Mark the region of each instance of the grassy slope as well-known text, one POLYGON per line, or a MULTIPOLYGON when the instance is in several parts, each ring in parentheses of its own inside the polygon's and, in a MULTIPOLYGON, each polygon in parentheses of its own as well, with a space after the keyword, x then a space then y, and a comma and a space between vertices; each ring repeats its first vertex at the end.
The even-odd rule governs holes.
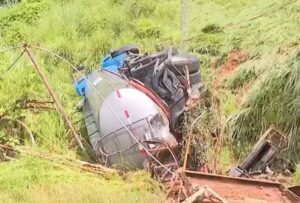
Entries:
MULTIPOLYGON (((294 53, 299 47, 300 18, 299 11, 300 1, 286 1, 282 2, 274 1, 246 1, 236 0, 232 1, 220 0, 205 1, 202 0, 194 1, 192 6, 190 36, 199 36, 190 41, 190 49, 200 52, 203 59, 204 65, 208 70, 212 62, 216 62, 221 65, 226 59, 227 53, 234 49, 240 49, 245 50, 249 53, 248 61, 240 66, 228 80, 225 84, 226 88, 220 89, 221 100, 224 117, 224 121, 231 117, 230 128, 227 134, 231 134, 234 141, 234 147, 239 154, 246 152, 245 147, 249 142, 253 143, 264 130, 271 124, 279 125, 291 138, 290 144, 294 157, 296 157, 300 146, 295 142, 298 132, 297 128, 299 115, 292 109, 297 109, 295 102, 298 98, 297 93, 292 93, 299 81, 295 78, 290 78, 290 82, 294 81, 295 84, 289 86, 290 92, 283 90, 288 88, 287 86, 277 90, 273 83, 272 84, 261 83, 268 78, 274 78, 276 84, 276 79, 273 75, 284 74, 281 70, 291 67, 294 74, 298 68, 297 59, 294 53), (239 104, 235 99, 235 93, 243 90, 244 85, 249 88, 239 104), (204 32, 202 29, 208 25, 213 25, 221 27, 220 32, 204 32), (287 106, 291 109, 290 115, 294 115, 293 120, 287 115, 283 113, 288 111, 287 106), (295 65, 291 65, 290 61, 295 57, 295 65), (271 84, 270 89, 263 88, 271 84), (287 97, 286 95, 290 95, 288 101, 285 101, 287 97), (278 73, 273 73, 275 69, 278 73), (266 99, 270 97, 271 100, 266 99)), ((208 71, 207 83, 210 83, 215 76, 208 71)), ((288 83, 288 78, 282 78, 282 83, 288 83)))
MULTIPOLYGON (((289 137, 290 154, 296 161, 299 156, 299 123, 298 104, 299 96, 298 89, 299 81, 297 75, 300 67, 297 52, 300 42, 299 34, 300 30, 300 17, 299 12, 300 1, 249 1, 235 0, 231 1, 221 0, 206 1, 202 0, 194 0, 192 4, 190 14, 189 49, 199 53, 203 63, 202 70, 206 84, 212 86, 212 82, 216 77, 214 73, 220 71, 220 65, 215 71, 211 71, 211 63, 221 64, 226 61, 227 53, 235 49, 245 50, 249 55, 247 62, 241 64, 233 74, 224 83, 225 88, 218 89, 218 94, 221 100, 223 122, 226 127, 226 133, 228 144, 224 154, 228 155, 228 148, 234 151, 238 158, 242 158, 249 152, 250 148, 260 135, 272 124, 278 125, 289 137), (213 24, 216 30, 203 29, 208 27, 213 24), (241 99, 239 92, 246 92, 241 99), (225 123, 229 118, 231 122, 225 123)), ((232 158, 221 154, 221 162, 228 166, 228 158, 232 164, 232 158)))
MULTIPOLYGON (((128 43, 140 44, 143 50, 150 51, 172 44, 178 44, 180 38, 179 31, 179 0, 172 0, 155 2, 151 0, 132 0, 121 3, 122 1, 95 0, 79 1, 51 1, 23 1, 26 3, 7 9, 0 9, 1 26, 0 35, 0 45, 3 47, 24 42, 38 43, 51 48, 76 64, 88 64, 90 68, 94 67, 102 56, 112 48, 128 43)), ((203 70, 204 78, 209 86, 214 76, 210 70, 210 64, 215 61, 219 63, 224 62, 226 53, 233 49, 246 49, 249 54, 249 60, 239 67, 245 70, 254 69, 255 73, 253 77, 242 77, 234 75, 237 79, 230 79, 233 85, 221 90, 223 108, 226 114, 224 120, 233 113, 243 112, 251 98, 245 95, 243 105, 237 107, 232 89, 245 85, 256 78, 258 89, 260 84, 256 77, 279 62, 285 63, 286 57, 299 43, 299 1, 290 5, 274 0, 269 1, 217 0, 190 0, 191 4, 189 15, 189 37, 198 36, 187 42, 190 50, 198 53, 203 62, 203 70), (222 27, 220 32, 208 32, 201 29, 212 24, 222 27), (247 20, 262 14, 261 17, 248 21, 247 20)), ((44 148, 61 153, 69 153, 69 143, 61 120, 56 113, 46 113, 36 114, 15 108, 15 100, 27 98, 47 98, 45 90, 28 62, 24 58, 15 68, 5 75, 4 79, 0 79, 0 114, 8 111, 11 116, 25 116, 25 121, 34 132, 39 145, 44 148)), ((32 193, 45 194, 44 199, 51 202, 51 198, 59 198, 58 191, 65 191, 63 198, 83 198, 82 194, 75 192, 71 185, 77 185, 79 190, 85 191, 85 188, 92 188, 99 181, 105 185, 111 186, 111 182, 94 178, 89 175, 67 170, 62 171, 52 167, 49 173, 41 174, 35 177, 39 181, 20 177, 20 182, 16 184, 15 191, 20 191, 19 196, 13 197, 13 193, 9 192, 8 185, 17 180, 12 176, 0 176, 4 188, 1 196, 12 202, 17 198, 25 198, 29 200, 32 193), (79 176, 89 180, 82 184, 71 182, 79 176), (57 182, 47 188, 48 177, 54 178, 57 182), (25 181, 30 187, 19 184, 25 181), (59 180, 71 180, 65 183, 59 180)), ((70 84, 71 80, 68 76, 70 71, 63 63, 39 52, 35 52, 63 101, 69 113, 73 111, 78 99, 70 84)), ((39 160, 28 161, 24 160, 1 164, 0 171, 7 171, 15 167, 17 174, 28 173, 28 168, 39 172, 39 160)), ((245 132, 251 131, 253 135, 257 135, 266 128, 272 119, 255 129, 249 128, 248 123, 239 119, 233 124, 244 131, 237 131, 241 136, 241 140, 247 136, 245 132)), ((107 192, 113 203, 124 198, 121 192, 124 188, 131 187, 121 181, 117 191, 112 189, 116 186, 106 188, 114 192, 107 192), (121 193, 116 197, 111 193, 121 193)), ((4 71, 17 53, 0 55, 0 72, 4 71)), ((128 200, 132 200, 138 196, 143 195, 143 191, 138 190, 128 196, 128 200)), ((0 131, 0 139, 11 139, 11 132, 0 131)), ((101 198, 106 195, 100 189, 94 192, 101 198)), ((244 76, 246 71, 239 71, 235 73, 244 76)), ((87 189, 86 194, 87 198, 93 198, 90 194, 87 189)), ((156 199, 156 195, 148 195, 149 199, 156 199)), ((71 119, 76 120, 80 115, 73 115, 71 119)), ((249 117, 252 121, 258 118, 249 117)), ((37 202, 42 199, 32 199, 37 202)), ((278 68, 286 66, 280 64, 278 68)), ((90 203, 97 200, 90 199, 90 203)))
POLYGON ((43 202, 47 203, 54 202, 60 203, 75 202, 73 203, 102 202, 162 202, 163 195, 159 188, 159 185, 146 174, 140 173, 130 174, 126 181, 119 177, 111 177, 107 179, 92 174, 80 172, 79 170, 69 168, 62 165, 52 163, 32 157, 25 156, 15 161, 0 163, 0 202, 23 202, 36 203, 43 202))

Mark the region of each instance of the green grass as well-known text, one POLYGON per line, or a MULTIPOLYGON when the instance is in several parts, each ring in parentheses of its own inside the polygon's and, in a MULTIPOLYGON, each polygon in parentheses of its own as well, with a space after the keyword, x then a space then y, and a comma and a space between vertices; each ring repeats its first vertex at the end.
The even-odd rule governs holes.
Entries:
MULTIPOLYGON (((207 87, 211 90, 213 82, 216 77, 211 69, 212 63, 217 64, 217 71, 226 60, 227 53, 235 49, 247 50, 249 57, 227 81, 227 86, 220 91, 221 116, 222 126, 230 118, 225 135, 227 147, 222 155, 223 164, 227 166, 232 158, 231 150, 235 151, 239 157, 247 153, 262 132, 271 124, 276 124, 289 135, 290 143, 289 154, 296 158, 299 154, 299 115, 298 111, 299 89, 298 73, 299 59, 293 52, 299 47, 300 19, 300 1, 218 0, 189 0, 187 49, 200 57, 202 75, 207 87), (244 96, 241 104, 236 102, 234 92, 251 83, 251 87, 244 96)), ((46 46, 75 64, 87 64, 90 70, 99 65, 100 59, 112 49, 128 43, 138 44, 143 52, 152 52, 168 46, 180 44, 180 0, 172 0, 155 1, 149 0, 131 0, 127 1, 111 0, 63 0, 25 0, 21 3, 0 8, 0 49, 12 45, 19 45, 25 42, 46 46)), ((0 164, 1 180, 0 200, 8 202, 21 202, 25 199, 29 202, 63 202, 67 200, 76 202, 99 202, 98 200, 114 202, 126 201, 130 202, 141 201, 140 196, 144 196, 146 201, 153 202, 151 191, 144 195, 143 191, 117 178, 118 186, 108 181, 68 169, 64 170, 53 167, 48 171, 41 168, 36 163, 44 162, 38 159, 22 158, 21 160, 0 164), (129 192, 127 198, 122 190, 134 190, 139 192, 129 192), (18 181, 8 172, 15 170, 18 181), (9 189, 9 185, 15 184, 15 188, 9 189), (61 178, 63 181, 50 182, 61 178), (32 169, 37 175, 30 174, 32 169), (20 174, 28 175, 25 179, 20 174), (94 186, 99 183, 99 190, 94 186), (83 190, 82 194, 76 191, 83 190)), ((24 117, 26 123, 33 132, 39 147, 62 154, 71 153, 75 150, 60 116, 55 112, 34 113, 18 107, 17 101, 28 99, 49 99, 47 92, 27 58, 23 57, 12 70, 4 74, 5 70, 18 55, 20 50, 0 55, 0 115, 5 114, 15 118, 24 117)), ((80 119, 82 114, 72 114, 79 100, 72 86, 71 71, 66 64, 44 53, 34 50, 34 53, 61 99, 73 122, 80 119)), ((17 142, 19 134, 8 127, 0 129, 0 142, 17 142)), ((210 113, 216 114, 213 105, 210 113)), ((221 126, 213 125, 211 129, 215 129, 221 126)), ((211 115, 214 119, 217 115, 211 115)), ((211 100, 215 100, 214 95, 211 100)))
MULTIPOLYGON (((149 0, 132 0, 128 2, 101 0, 88 0, 83 2, 79 0, 71 1, 41 0, 26 1, 7 8, 0 9, 0 34, 0 45, 4 47, 14 44, 20 44, 27 42, 47 47, 66 58, 74 64, 87 64, 89 70, 99 66, 100 59, 112 49, 121 45, 131 43, 139 44, 143 51, 152 51, 162 48, 159 43, 165 40, 176 41, 179 37, 179 1, 175 0, 156 3, 149 0)), ((20 60, 16 66, 4 75, 0 82, 0 114, 7 114, 12 117, 25 116, 25 122, 34 133, 39 145, 45 148, 55 148, 64 152, 69 146, 62 119, 55 113, 46 113, 38 114, 22 109, 17 108, 16 101, 30 99, 49 99, 47 92, 31 64, 25 56, 20 60)), ((71 70, 65 63, 47 54, 33 50, 39 63, 43 68, 61 99, 68 113, 73 121, 80 120, 81 114, 72 114, 80 99, 76 94, 72 85, 71 70)), ((0 54, 0 73, 2 74, 13 60, 17 57, 21 50, 0 54)), ((11 133, 6 131, 3 133, 11 133)))
POLYGON ((235 74, 231 76, 227 82, 227 87, 232 90, 235 90, 244 86, 255 79, 257 76, 257 74, 255 70, 255 67, 243 66, 244 67, 240 67, 237 72, 233 73, 235 74))
MULTIPOLYGON (((247 62, 241 65, 232 76, 228 78, 227 85, 220 93, 223 118, 223 122, 230 118, 226 131, 229 143, 239 157, 247 153, 249 147, 244 146, 251 146, 268 127, 272 124, 278 125, 288 136, 290 142, 289 155, 296 159, 299 157, 298 126, 299 115, 296 105, 299 98, 297 88, 300 83, 297 79, 298 61, 297 57, 289 56, 299 47, 300 41, 299 35, 300 29, 299 1, 286 1, 282 2, 274 1, 246 1, 236 0, 232 1, 220 0, 207 1, 199 0, 191 3, 189 38, 191 36, 190 49, 199 53, 205 60, 203 64, 206 73, 211 63, 222 64, 226 59, 226 54, 234 49, 246 50, 249 56, 247 62), (236 103, 228 91, 236 90, 250 84, 249 89, 243 96, 241 104, 236 103)), ((209 73, 208 84, 212 81, 209 73)))
POLYGON ((222 173, 224 174, 237 163, 235 163, 234 155, 232 154, 233 150, 228 147, 225 147, 221 149, 219 161, 219 168, 220 168, 222 173))
POLYGON ((163 202, 164 196, 159 185, 146 174, 142 172, 133 173, 128 175, 125 180, 118 176, 105 178, 89 173, 87 173, 61 165, 29 156, 26 156, 14 161, 0 163, 0 202, 6 203, 11 202, 15 203, 20 202, 28 203, 53 202, 61 203, 74 202, 82 203, 95 202, 163 202))
MULTIPOLYGON (((100 59, 112 49, 128 43, 140 44, 142 51, 152 51, 162 48, 161 42, 165 40, 174 41, 179 39, 179 9, 177 0, 170 1, 154 2, 150 0, 131 0, 126 2, 105 0, 70 1, 42 0, 30 0, 0 9, 0 46, 4 48, 13 45, 20 45, 25 42, 36 44, 49 48, 75 64, 87 64, 89 69, 99 66, 100 59)), ((109 180, 93 175, 72 170, 66 167, 60 168, 38 159, 29 157, 23 157, 19 160, 0 164, 0 202, 157 202, 163 202, 164 194, 160 190, 158 184, 143 173, 130 174, 126 182, 119 177, 113 177, 109 180)), ((6 69, 22 50, 17 50, 0 55, 0 115, 4 114, 14 118, 24 117, 24 121, 32 131, 38 146, 48 151, 63 154, 69 154, 76 150, 74 143, 67 134, 62 118, 55 111, 49 112, 36 113, 19 107, 17 101, 29 99, 50 99, 45 88, 28 59, 26 55, 7 73, 6 69)), ((72 121, 77 121, 82 117, 80 113, 74 114, 76 104, 81 100, 75 93, 70 75, 72 71, 66 64, 44 53, 32 49, 36 57, 58 94, 72 121)), ((10 142, 17 145, 20 134, 9 125, 0 129, 0 142, 10 142)))
MULTIPOLYGON (((176 0, 155 2, 148 0, 131 0, 127 2, 115 1, 96 1, 88 0, 84 2, 77 0, 73 1, 38 0, 34 1, 27 1, 5 9, 0 9, 0 17, 3 28, 0 32, 2 47, 12 44, 19 44, 25 41, 31 43, 49 47, 75 64, 88 64, 90 69, 98 65, 100 58, 112 48, 129 43, 135 43, 141 46, 142 51, 153 51, 169 45, 178 45, 180 38, 179 20, 180 14, 180 1, 176 0), (29 9, 30 15, 23 10, 29 9)), ((249 53, 249 59, 233 77, 229 79, 229 89, 241 88, 246 84, 253 81, 261 73, 268 69, 277 53, 291 46, 297 46, 299 29, 299 12, 297 8, 299 1, 290 4, 273 0, 265 2, 233 0, 235 1, 215 0, 206 1, 200 0, 190 0, 188 19, 188 49, 199 54, 202 61, 202 73, 207 86, 211 88, 211 83, 215 77, 210 70, 211 64, 215 62, 219 64, 223 63, 227 53, 233 49, 243 49, 249 53), (261 17, 251 19, 257 16, 261 17)), ((45 89, 28 61, 24 58, 13 70, 6 74, 5 79, 0 80, 0 113, 8 112, 13 117, 25 116, 26 122, 34 132, 40 145, 46 148, 62 143, 63 150, 67 149, 66 135, 61 119, 55 113, 49 114, 34 115, 30 112, 22 110, 16 110, 15 100, 39 98, 48 98, 45 89), (36 124, 40 121, 46 124, 42 127, 36 124), (47 125, 44 121, 49 121, 47 125)), ((79 100, 71 85, 70 70, 64 63, 45 54, 35 51, 39 62, 46 71, 51 81, 61 98, 68 113, 73 112, 76 104, 79 100)), ((238 107, 226 89, 221 95, 222 113, 227 117, 234 113, 238 107)), ((17 53, 1 54, 0 70, 2 73, 17 53)), ((79 114, 71 116, 72 120, 76 120, 80 118, 79 114)), ((237 111, 244 111, 243 106, 237 111)), ((261 126, 259 132, 265 130, 261 126)), ((246 127, 245 131, 252 130, 246 127)))
POLYGON ((269 66, 269 70, 260 76, 257 82, 247 96, 239 111, 234 113, 231 118, 232 130, 234 142, 236 145, 241 147, 246 143, 252 143, 257 140, 262 133, 272 124, 276 125, 286 133, 289 139, 289 149, 288 153, 295 161, 299 161, 299 155, 300 151, 299 140, 299 88, 300 52, 296 50, 293 54, 291 52, 290 56, 286 56, 286 60, 282 62, 275 61, 273 66, 269 66))
POLYGON ((292 177, 293 185, 298 185, 300 182, 300 167, 298 164, 296 172, 294 173, 292 177))

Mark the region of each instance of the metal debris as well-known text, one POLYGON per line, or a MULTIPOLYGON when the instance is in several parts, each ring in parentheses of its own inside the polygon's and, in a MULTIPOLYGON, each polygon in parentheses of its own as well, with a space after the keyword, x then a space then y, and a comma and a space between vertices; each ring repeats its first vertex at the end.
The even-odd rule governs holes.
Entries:
POLYGON ((228 174, 233 177, 258 177, 262 175, 272 176, 278 173, 290 174, 295 171, 295 167, 292 162, 287 160, 282 157, 281 152, 287 148, 287 138, 282 132, 275 128, 276 127, 271 126, 262 136, 259 140, 254 146, 252 150, 243 162, 238 165, 238 166, 231 169, 228 174))

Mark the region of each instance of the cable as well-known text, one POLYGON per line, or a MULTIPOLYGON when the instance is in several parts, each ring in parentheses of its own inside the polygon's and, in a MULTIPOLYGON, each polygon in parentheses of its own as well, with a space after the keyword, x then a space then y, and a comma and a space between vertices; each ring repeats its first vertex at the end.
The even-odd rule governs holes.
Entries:
POLYGON ((256 19, 267 15, 270 14, 272 14, 279 10, 284 8, 291 4, 295 3, 299 0, 294 0, 296 1, 290 1, 283 4, 279 7, 276 9, 270 11, 264 12, 260 14, 253 17, 247 19, 247 20, 234 24, 231 23, 224 26, 224 28, 229 28, 235 26, 241 25, 242 24, 256 19))
POLYGON ((25 49, 13 62, 4 72, 3 74, 7 73, 18 61, 23 55, 25 53, 25 49))
POLYGON ((62 60, 71 66, 71 68, 81 75, 88 84, 94 89, 97 94, 102 100, 104 105, 106 105, 111 112, 119 122, 123 125, 125 129, 133 138, 137 143, 141 145, 141 146, 150 157, 156 162, 160 165, 167 171, 172 174, 174 174, 174 173, 151 154, 148 150, 132 133, 121 119, 114 111, 110 105, 105 102, 105 98, 104 97, 97 89, 87 78, 84 74, 79 71, 74 65, 64 58, 59 55, 55 53, 50 50, 43 48, 39 46, 29 46, 29 47, 37 49, 50 53, 55 56, 62 60))
POLYGON ((0 51, 0 53, 4 53, 11 50, 15 49, 22 48, 22 46, 17 46, 8 48, 5 49, 0 51))

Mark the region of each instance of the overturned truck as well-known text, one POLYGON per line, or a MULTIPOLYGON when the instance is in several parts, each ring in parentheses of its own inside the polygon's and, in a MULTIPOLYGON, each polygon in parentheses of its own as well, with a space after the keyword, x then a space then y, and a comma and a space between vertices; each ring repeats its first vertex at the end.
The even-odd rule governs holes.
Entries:
MULTIPOLYGON (((280 184, 269 181, 255 180, 242 177, 233 177, 190 171, 184 167, 179 170, 178 156, 183 138, 179 128, 182 115, 187 109, 187 104, 190 99, 199 98, 200 91, 203 86, 200 73, 200 62, 196 56, 188 54, 180 54, 176 49, 172 48, 152 55, 142 54, 136 46, 125 46, 112 52, 102 60, 101 67, 86 74, 74 81, 77 94, 83 97, 82 109, 84 113, 85 124, 92 147, 97 159, 101 164, 123 170, 142 169, 150 169, 156 177, 168 182, 168 191, 176 196, 177 201, 184 200, 184 202, 280 202, 300 202, 300 198, 297 194, 298 189, 290 190, 280 184)), ((239 167, 231 170, 232 176, 236 176, 239 167)), ((185 156, 188 157, 188 151, 185 156)))
POLYGON ((139 49, 135 46, 126 46, 112 52, 102 60, 100 68, 88 73, 82 78, 74 82, 78 94, 84 98, 83 110, 85 119, 85 123, 91 144, 98 160, 103 164, 121 169, 148 168, 153 162, 160 167, 170 164, 169 169, 179 168, 176 154, 181 138, 178 132, 179 121, 181 116, 186 109, 186 103, 192 95, 197 95, 202 85, 199 69, 200 65, 198 57, 188 54, 180 54, 173 48, 151 55, 139 53, 139 49))

